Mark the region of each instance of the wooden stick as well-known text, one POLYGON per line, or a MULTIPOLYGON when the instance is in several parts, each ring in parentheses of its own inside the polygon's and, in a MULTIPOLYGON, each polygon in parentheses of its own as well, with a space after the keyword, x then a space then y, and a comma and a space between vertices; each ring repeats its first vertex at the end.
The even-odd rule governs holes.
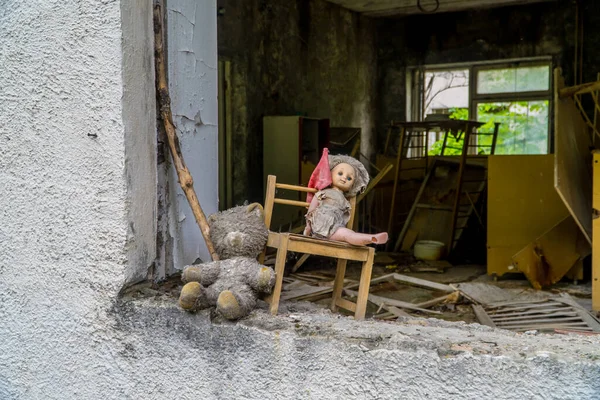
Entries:
POLYGON ((180 148, 179 142, 173 122, 170 104, 170 96, 167 82, 163 41, 163 16, 160 4, 154 6, 154 28, 155 50, 156 88, 157 91, 161 118, 163 122, 167 136, 169 146, 178 177, 180 185, 185 194, 205 241, 209 252, 213 261, 219 258, 210 239, 208 223, 200 205, 193 186, 193 180, 191 175, 185 164, 180 148))
POLYGON ((559 90, 559 98, 570 97, 579 94, 589 93, 600 89, 600 81, 595 82, 591 82, 565 88, 559 90))

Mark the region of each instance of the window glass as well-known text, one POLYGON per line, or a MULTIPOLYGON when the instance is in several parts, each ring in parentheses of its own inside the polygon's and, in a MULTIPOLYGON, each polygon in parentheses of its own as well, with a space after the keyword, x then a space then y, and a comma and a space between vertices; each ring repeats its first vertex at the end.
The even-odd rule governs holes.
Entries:
MULTIPOLYGON (((477 120, 487 123, 480 128, 480 132, 493 132, 495 122, 501 122, 497 139, 495 154, 548 154, 548 127, 549 103, 546 99, 541 101, 525 101, 477 103, 477 120)), ((479 136, 479 145, 491 145, 491 136, 479 136)), ((487 150, 484 146, 482 149, 487 150)))
POLYGON ((450 109, 455 108, 463 108, 468 109, 469 99, 469 69, 462 69, 460 70, 434 71, 429 71, 425 72, 424 91, 424 113, 423 118, 430 114, 448 114, 450 109))
POLYGON ((549 90, 550 80, 550 68, 547 66, 524 67, 497 69, 479 70, 477 73, 477 94, 483 94, 506 93, 517 92, 540 91, 549 90))

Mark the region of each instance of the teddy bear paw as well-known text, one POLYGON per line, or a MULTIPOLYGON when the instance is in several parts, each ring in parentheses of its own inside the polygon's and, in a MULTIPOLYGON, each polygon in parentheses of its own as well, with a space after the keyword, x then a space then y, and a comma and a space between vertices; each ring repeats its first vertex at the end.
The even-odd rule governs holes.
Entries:
POLYGON ((201 268, 197 266, 189 266, 184 269, 184 270, 182 274, 182 280, 184 283, 193 282, 201 282, 201 268))
POLYGON ((189 282, 183 286, 181 293, 180 292, 179 304, 181 308, 187 311, 194 311, 197 306, 197 301, 202 294, 202 286, 197 282, 189 282))
POLYGON ((270 293, 275 282, 275 274, 272 268, 268 267, 262 267, 259 272, 257 282, 258 287, 258 291, 264 293, 270 293))
POLYGON ((242 315, 242 311, 240 306, 232 291, 227 290, 220 292, 217 302, 217 309, 221 315, 227 319, 232 320, 239 319, 242 315))

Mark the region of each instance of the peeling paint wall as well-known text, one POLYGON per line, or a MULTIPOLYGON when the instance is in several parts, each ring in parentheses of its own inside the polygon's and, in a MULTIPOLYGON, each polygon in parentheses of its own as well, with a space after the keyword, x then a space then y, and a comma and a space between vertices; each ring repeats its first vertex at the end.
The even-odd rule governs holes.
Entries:
POLYGON ((125 137, 125 172, 128 191, 127 192, 128 229, 126 246, 128 255, 127 283, 145 280, 153 271, 156 254, 157 215, 156 110, 154 70, 154 54, 152 23, 153 18, 152 9, 146 0, 131 0, 121 3, 122 35, 123 126, 125 137))
POLYGON ((376 118, 375 108, 377 68, 374 27, 373 21, 321 0, 253 0, 241 2, 236 0, 219 0, 217 5, 225 11, 218 19, 219 57, 232 62, 233 158, 234 203, 239 204, 245 200, 264 201, 262 165, 262 117, 266 115, 301 115, 329 118, 331 127, 362 127, 362 153, 370 155, 374 147, 372 140, 376 118))
MULTIPOLYGON (((210 1, 167 0, 166 5, 168 76, 173 118, 179 136, 183 158, 194 180, 194 188, 206 217, 218 210, 218 141, 216 10, 216 2, 210 1)), ((179 185, 177 175, 168 148, 164 145, 159 174, 159 198, 162 214, 159 221, 160 236, 159 243, 159 269, 168 273, 199 260, 210 261, 210 256, 186 197, 179 185)))
MULTIPOLYGON (((567 80, 572 79, 575 18, 573 2, 564 1, 528 5, 477 10, 467 12, 412 16, 393 20, 378 20, 377 32, 378 38, 379 90, 380 95, 378 105, 380 118, 378 126, 378 139, 381 143, 385 137, 385 124, 394 119, 401 120, 406 118, 406 67, 430 64, 465 63, 481 61, 543 56, 552 56, 555 64, 562 67, 567 80)), ((586 29, 594 29, 589 23, 586 29)))

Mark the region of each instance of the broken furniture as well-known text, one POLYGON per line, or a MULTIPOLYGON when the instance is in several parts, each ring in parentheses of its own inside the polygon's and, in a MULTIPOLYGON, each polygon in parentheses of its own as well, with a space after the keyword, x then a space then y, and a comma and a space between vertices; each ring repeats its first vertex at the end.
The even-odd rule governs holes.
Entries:
MULTIPOLYGON (((274 204, 301 207, 304 212, 309 205, 307 202, 282 198, 278 196, 278 190, 295 191, 301 193, 317 193, 316 189, 301 186, 278 183, 275 175, 268 175, 264 211, 265 213, 265 223, 270 231, 266 247, 277 248, 277 253, 275 265, 276 281, 273 293, 270 297, 270 310, 273 315, 277 313, 281 293, 286 256, 288 251, 330 257, 338 259, 336 274, 331 305, 331 310, 336 311, 340 307, 354 312, 355 319, 363 319, 365 315, 370 282, 375 250, 371 247, 351 245, 347 243, 324 239, 317 239, 298 234, 271 231, 274 204), (346 265, 348 260, 362 262, 362 268, 357 301, 353 303, 341 297, 346 265)), ((351 228, 355 217, 356 197, 349 199, 351 206, 351 216, 347 226, 351 228)), ((264 260, 265 250, 258 260, 261 264, 264 260)))
MULTIPOLYGON (((323 148, 328 147, 330 139, 329 119, 319 119, 300 116, 264 116, 263 121, 263 160, 264 182, 267 182, 267 174, 274 174, 283 182, 294 185, 307 185, 309 179, 322 154, 323 148)), ((279 208, 274 211, 271 224, 278 229, 287 229, 290 225, 302 220, 302 215, 297 209, 289 208, 279 208)), ((279 194, 281 198, 300 201, 299 192, 282 190, 279 194)))
POLYGON ((485 305, 473 304, 473 309, 480 323, 488 326, 520 332, 533 330, 546 331, 553 331, 557 329, 568 330, 575 332, 600 332, 600 321, 592 315, 567 294, 562 294, 561 296, 538 300, 512 300, 485 305))
POLYGON ((598 222, 598 210, 600 206, 597 196, 598 188, 597 167, 599 160, 595 151, 592 157, 591 151, 600 136, 598 121, 598 113, 600 109, 600 73, 597 81, 571 87, 564 87, 564 81, 560 69, 555 69, 554 76, 555 137, 556 149, 555 186, 588 243, 592 245, 592 308, 596 311, 600 311, 600 233, 598 222), (593 113, 593 121, 587 114, 581 99, 583 94, 588 94, 592 101, 593 113))
POLYGON ((516 273, 521 272, 515 267, 512 257, 568 216, 569 212, 560 198, 554 187, 554 155, 499 155, 488 157, 487 231, 487 271, 489 275, 501 276, 507 273, 516 273))
POLYGON ((434 157, 432 164, 419 190, 403 227, 397 238, 394 251, 410 249, 417 240, 429 240, 445 243, 448 254, 452 251, 465 230, 472 215, 476 216, 480 224, 484 224, 481 214, 477 209, 481 204, 486 186, 487 176, 486 159, 478 157, 477 159, 457 159, 457 157, 434 157))
MULTIPOLYGON (((389 128, 384 152, 388 151, 393 132, 398 131, 396 157, 396 168, 393 184, 388 222, 388 234, 392 235, 394 228, 394 222, 398 220, 395 210, 396 196, 404 170, 424 170, 425 180, 417 194, 417 198, 422 194, 422 190, 429 176, 428 171, 431 166, 429 150, 430 135, 441 135, 443 142, 440 155, 445 156, 446 149, 451 148, 448 144, 448 137, 452 136, 456 141, 462 141, 462 147, 452 147, 461 151, 461 156, 451 157, 460 160, 455 181, 455 194, 454 201, 451 205, 450 226, 446 236, 443 240, 451 251, 456 241, 456 225, 460 218, 461 199, 463 192, 463 177, 467 158, 471 158, 486 154, 494 154, 499 126, 496 122, 493 133, 488 133, 477 131, 485 123, 468 120, 448 120, 412 122, 392 122, 389 128)), ((404 224, 401 234, 397 238, 394 251, 398 251, 406 233, 406 228, 414 214, 416 200, 413 205, 404 224)), ((421 237, 425 239, 435 239, 430 237, 421 237)))
MULTIPOLYGON (((583 259, 591 253, 592 219, 592 158, 590 150, 592 141, 584 118, 589 119, 585 114, 580 113, 577 107, 582 105, 576 95, 591 89, 587 86, 574 90, 565 87, 559 69, 554 70, 554 120, 555 126, 554 155, 536 155, 489 157, 488 236, 488 274, 501 275, 507 272, 523 272, 534 288, 539 289, 557 282, 566 275, 576 280, 583 277, 583 259)), ((600 310, 600 297, 596 305, 600 310)))

